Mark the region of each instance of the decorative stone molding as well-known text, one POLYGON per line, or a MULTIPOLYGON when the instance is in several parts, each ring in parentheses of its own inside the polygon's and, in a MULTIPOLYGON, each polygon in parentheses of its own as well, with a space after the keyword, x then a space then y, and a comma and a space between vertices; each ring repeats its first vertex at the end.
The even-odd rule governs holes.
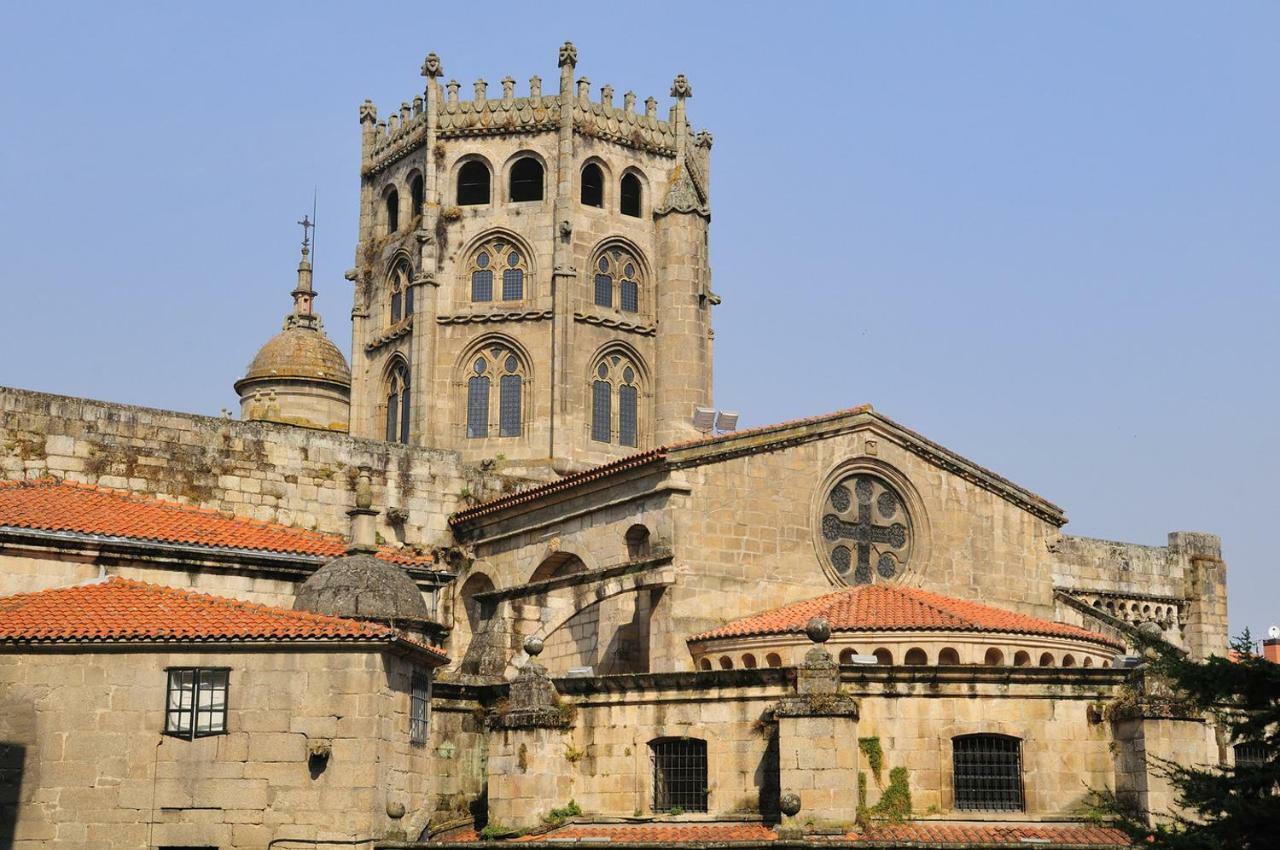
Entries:
POLYGON ((675 177, 662 201, 655 209, 655 214, 664 214, 672 212, 695 213, 705 216, 710 216, 709 207, 691 178, 687 161, 684 167, 679 168, 675 177))
POLYGON ((558 67, 568 66, 572 67, 576 66, 578 55, 576 47, 571 41, 565 41, 559 50, 558 59, 558 67))
POLYGON ((381 348, 394 341, 404 337, 411 333, 413 325, 413 315, 409 315, 363 346, 368 353, 381 348))
POLYGON ((542 728, 563 729, 571 726, 572 712, 563 708, 557 691, 545 668, 534 660, 542 650, 545 643, 539 638, 533 637, 524 641, 524 649, 530 660, 524 665, 510 685, 508 701, 506 710, 489 714, 486 724, 492 729, 521 729, 542 728))
POLYGON ((553 311, 549 309, 537 311, 497 312, 442 315, 436 317, 436 322, 443 325, 454 324, 536 321, 551 319, 553 315, 553 311))
POLYGON ((573 313, 574 321, 634 333, 645 336, 654 336, 657 329, 652 325, 632 322, 600 315, 580 312, 573 313))

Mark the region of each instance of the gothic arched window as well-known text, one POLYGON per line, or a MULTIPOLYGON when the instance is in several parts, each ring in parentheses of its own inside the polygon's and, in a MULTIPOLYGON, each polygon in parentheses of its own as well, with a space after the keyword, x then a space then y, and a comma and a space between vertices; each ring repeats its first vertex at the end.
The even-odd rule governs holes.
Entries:
POLYGON ((641 275, 641 266, 630 252, 619 246, 612 246, 599 254, 594 267, 594 302, 597 306, 612 307, 615 302, 614 290, 617 289, 616 303, 625 312, 637 312, 639 308, 639 298, 641 275))
POLYGON ((500 295, 502 301, 519 301, 524 299, 529 266, 528 258, 523 250, 506 238, 498 237, 485 242, 473 253, 470 266, 471 301, 476 302, 495 301, 495 278, 501 281, 500 295))
POLYGON ((408 366, 401 360, 397 360, 395 364, 389 371, 387 381, 386 424, 386 441, 409 444, 410 409, 410 389, 408 366))
POLYGON ((514 202, 531 201, 539 201, 543 199, 544 172, 541 163, 529 155, 516 161, 511 170, 509 180, 509 199, 514 202))
POLYGON ((387 229, 387 234, 393 234, 399 230, 399 201, 398 192, 393 188, 387 192, 384 199, 387 229))
POLYGON ((598 442, 615 443, 624 446, 639 447, 639 371, 629 357, 620 353, 612 353, 598 360, 593 375, 591 393, 591 439, 598 442))
POLYGON ((620 210, 623 215, 641 217, 642 186, 639 177, 633 173, 623 174, 620 184, 620 210))
POLYGON ((403 265, 397 265, 389 277, 389 291, 390 323, 395 324, 413 313, 413 291, 409 284, 409 272, 407 267, 403 265))
POLYGON ((604 207, 604 178, 602 170, 597 163, 589 163, 582 169, 581 178, 580 200, 582 204, 600 208, 604 207))
POLYGON ((485 163, 477 160, 472 160, 462 165, 458 173, 456 195, 457 206, 489 204, 490 200, 490 171, 485 163))
POLYGON ((411 219, 421 214, 424 201, 424 181, 421 174, 414 174, 410 181, 410 188, 411 202, 410 217, 411 219))
POLYGON ((468 362, 466 422, 466 435, 470 440, 491 437, 491 423, 496 423, 498 437, 517 437, 522 435, 525 370, 522 360, 508 347, 499 342, 478 351, 468 362), (496 383, 497 388, 496 399, 492 390, 496 383))

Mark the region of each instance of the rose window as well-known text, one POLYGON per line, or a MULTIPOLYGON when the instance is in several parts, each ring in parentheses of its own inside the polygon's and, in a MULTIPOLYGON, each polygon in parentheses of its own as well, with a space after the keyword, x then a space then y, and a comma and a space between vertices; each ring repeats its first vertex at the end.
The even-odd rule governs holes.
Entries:
POLYGON ((909 559, 912 538, 910 517, 901 496, 883 480, 873 475, 860 473, 848 477, 833 486, 823 504, 820 523, 821 547, 831 567, 842 580, 850 584, 866 584, 873 582, 873 576, 885 581, 901 575, 909 559))

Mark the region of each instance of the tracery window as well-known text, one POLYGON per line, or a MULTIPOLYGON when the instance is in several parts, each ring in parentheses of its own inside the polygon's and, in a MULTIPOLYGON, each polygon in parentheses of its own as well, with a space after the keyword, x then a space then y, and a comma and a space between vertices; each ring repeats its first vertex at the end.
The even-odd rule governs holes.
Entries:
POLYGON ((462 165, 458 173, 456 193, 456 202, 458 206, 471 205, 481 205, 490 203, 490 171, 485 163, 477 160, 472 160, 462 165))
POLYGON ((620 353, 611 353, 598 360, 594 371, 591 390, 591 437, 593 441, 618 444, 624 446, 639 447, 639 371, 629 357, 620 353))
POLYGON ((654 770, 654 789, 652 809, 656 812, 669 812, 677 809, 687 812, 707 812, 707 746, 705 740, 694 738, 664 738, 649 743, 654 770))
POLYGON ((1019 738, 994 734, 971 734, 953 738, 953 764, 955 808, 961 810, 1021 811, 1024 807, 1021 754, 1021 742, 1019 738))
POLYGON ((398 360, 388 373, 386 411, 386 441, 409 444, 410 409, 410 388, 408 367, 402 360, 398 360))
POLYGON ((500 295, 502 301, 519 301, 524 299, 529 266, 527 255, 507 238, 497 237, 486 242, 473 253, 470 268, 471 302, 489 302, 495 299, 495 278, 500 279, 500 295))
POLYGON ((635 173, 627 173, 621 178, 620 187, 620 210, 623 215, 641 217, 642 186, 639 178, 635 173))
POLYGON ((622 310, 628 312, 637 312, 639 307, 639 293, 641 277, 641 267, 633 255, 621 247, 613 246, 602 252, 596 261, 594 280, 594 302, 597 306, 612 307, 615 302, 614 290, 617 289, 617 303, 622 310))
POLYGON ((840 580, 850 584, 869 584, 876 576, 880 581, 899 577, 909 562, 912 544, 912 523, 906 504, 890 483, 876 475, 859 471, 848 475, 832 486, 822 506, 819 518, 820 547, 829 564, 840 580))
POLYGON ((413 313, 414 300, 413 291, 409 284, 409 270, 404 264, 395 266, 389 278, 389 293, 390 323, 395 324, 413 313))
POLYGON ((522 435, 524 390, 526 372, 522 360, 504 344, 497 343, 477 352, 469 362, 469 376, 467 380, 466 435, 470 440, 491 437, 496 423, 496 437, 517 437, 522 435), (498 392, 495 399, 492 390, 496 383, 498 392))

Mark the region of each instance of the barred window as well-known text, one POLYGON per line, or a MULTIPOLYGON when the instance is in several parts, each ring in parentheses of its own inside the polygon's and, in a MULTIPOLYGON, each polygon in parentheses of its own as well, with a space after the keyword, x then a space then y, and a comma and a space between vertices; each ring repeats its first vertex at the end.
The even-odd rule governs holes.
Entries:
POLYGON ((650 742, 651 755, 654 771, 653 811, 658 812, 669 812, 677 809, 686 812, 707 812, 708 781, 706 740, 690 738, 667 738, 650 742))
POLYGON ((410 708, 410 740, 412 744, 422 745, 426 743, 429 726, 431 681, 429 673, 419 670, 413 672, 411 679, 410 708))
POLYGON ((610 353, 596 362, 591 387, 591 410, 592 414, 591 437, 594 441, 610 443, 615 442, 623 446, 638 447, 640 426, 639 405, 639 374, 632 360, 623 353, 610 353), (614 421, 617 423, 617 434, 612 431, 614 421))
POLYGON ((635 256, 623 247, 615 245, 605 249, 597 256, 593 265, 594 273, 594 302, 596 306, 611 307, 616 302, 622 311, 639 312, 641 282, 641 266, 635 256))
POLYGON ((1268 762, 1267 748, 1263 742, 1242 742, 1233 747, 1235 767, 1258 767, 1265 766, 1268 762))
POLYGON ((386 441, 408 444, 410 433, 410 392, 408 366, 401 360, 397 360, 387 374, 386 441))
POLYGON ((170 668, 168 674, 165 733, 189 739, 196 737, 222 734, 227 731, 227 702, 229 670, 225 668, 170 668))
POLYGON ((953 739, 953 762, 955 809, 962 810, 1020 811, 1024 809, 1020 739, 1004 735, 988 734, 961 735, 953 739))
POLYGON ((637 217, 641 216, 642 189, 640 179, 633 173, 623 174, 620 184, 620 210, 623 215, 637 217))
POLYGON ((523 361, 508 345, 498 342, 477 351, 468 364, 468 380, 466 434, 467 438, 486 438, 490 436, 490 423, 497 422, 498 437, 517 437, 522 435, 524 387, 528 376, 523 361), (492 398, 491 388, 496 381, 498 391, 496 400, 492 398))
POLYGON ((637 388, 633 385, 624 385, 619 387, 619 439, 621 446, 638 447, 637 419, 637 388))
POLYGON ((517 374, 508 374, 502 376, 500 380, 499 423, 499 434, 504 437, 519 436, 521 432, 521 413, 522 377, 517 374))
POLYGON ((459 169, 456 196, 456 202, 458 206, 488 204, 490 200, 490 172, 485 163, 474 160, 466 163, 459 169))
POLYGON ((611 439, 611 385, 606 381, 597 380, 593 384, 592 411, 592 440, 609 443, 611 439))

